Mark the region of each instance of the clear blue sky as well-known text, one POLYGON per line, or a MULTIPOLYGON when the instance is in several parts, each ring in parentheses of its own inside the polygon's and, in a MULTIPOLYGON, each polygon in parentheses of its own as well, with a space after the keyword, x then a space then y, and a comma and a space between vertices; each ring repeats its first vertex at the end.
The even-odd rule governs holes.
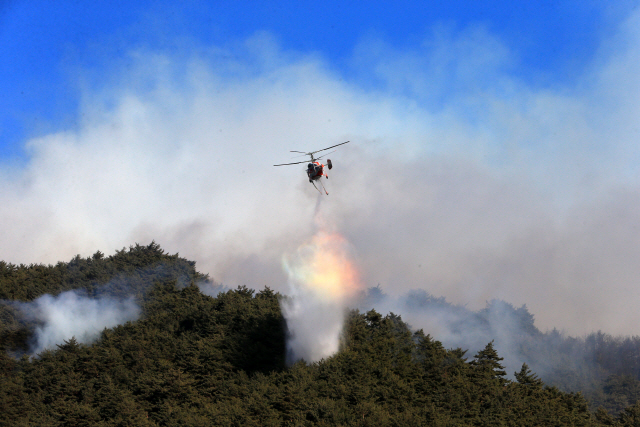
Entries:
POLYGON ((518 60, 510 73, 535 85, 570 84, 597 51, 599 40, 617 26, 636 2, 554 1, 517 2, 497 0, 484 2, 400 1, 390 2, 306 1, 250 2, 226 1, 203 2, 135 1, 5 1, 0 4, 0 159, 18 159, 24 156, 22 147, 26 139, 73 125, 76 118, 78 99, 77 86, 72 80, 76 69, 94 69, 93 77, 99 81, 101 68, 108 72, 108 62, 120 60, 128 49, 139 47, 162 50, 176 50, 184 40, 201 47, 227 45, 247 38, 259 31, 270 32, 286 51, 319 54, 333 71, 347 77, 354 75, 350 65, 355 45, 365 37, 379 37, 392 48, 407 49, 420 45, 435 26, 445 25, 455 33, 474 26, 482 26, 507 46, 518 60))

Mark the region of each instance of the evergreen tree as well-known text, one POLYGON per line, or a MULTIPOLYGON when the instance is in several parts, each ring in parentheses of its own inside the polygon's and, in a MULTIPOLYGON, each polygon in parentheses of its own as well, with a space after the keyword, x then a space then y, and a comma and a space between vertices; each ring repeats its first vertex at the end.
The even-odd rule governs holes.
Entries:
POLYGON ((529 366, 524 362, 520 371, 514 373, 517 382, 522 385, 527 386, 538 387, 542 387, 543 383, 529 368, 529 366))
POLYGON ((474 360, 470 363, 472 367, 472 377, 478 381, 495 380, 501 385, 505 385, 508 381, 505 379, 506 373, 504 367, 499 363, 504 359, 498 356, 498 354, 493 345, 493 341, 490 341, 483 350, 479 351, 474 360))

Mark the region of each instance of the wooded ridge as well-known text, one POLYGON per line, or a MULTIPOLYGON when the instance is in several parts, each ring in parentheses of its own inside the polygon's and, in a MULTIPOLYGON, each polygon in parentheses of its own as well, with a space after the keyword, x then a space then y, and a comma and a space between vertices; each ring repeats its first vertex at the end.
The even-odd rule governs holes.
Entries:
POLYGON ((287 328, 280 307, 280 300, 286 297, 267 288, 257 292, 244 286, 212 297, 202 294, 197 285, 209 278, 195 270, 195 263, 165 252, 155 243, 146 246, 136 245, 108 257, 99 252, 89 258, 76 257, 69 262, 49 266, 0 264, 0 425, 15 426, 116 426, 120 425, 251 426, 312 425, 412 426, 497 425, 520 426, 561 426, 640 425, 637 376, 611 374, 600 387, 604 399, 621 395, 630 406, 608 410, 594 408, 579 390, 571 392, 547 385, 525 364, 509 377, 493 342, 472 356, 463 349, 445 349, 436 337, 411 329, 398 315, 353 310, 348 313, 340 352, 317 363, 298 362, 291 366, 285 364, 287 328), (83 344, 73 337, 32 357, 30 352, 39 322, 25 315, 19 304, 33 301, 45 294, 57 295, 72 289, 91 299, 106 296, 115 301, 133 297, 140 310, 138 319, 101 331, 94 342, 83 344))

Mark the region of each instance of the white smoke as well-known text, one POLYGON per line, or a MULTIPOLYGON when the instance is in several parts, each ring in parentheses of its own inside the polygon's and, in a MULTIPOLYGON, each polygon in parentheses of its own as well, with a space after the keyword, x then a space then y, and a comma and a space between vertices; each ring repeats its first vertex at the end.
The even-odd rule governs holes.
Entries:
POLYGON ((309 236, 316 193, 299 166, 275 168, 270 165, 287 162, 289 150, 311 151, 350 139, 334 156, 326 212, 358 251, 363 281, 397 295, 419 288, 477 310, 494 297, 533 309, 542 328, 560 327, 576 334, 602 329, 617 334, 638 334, 640 258, 640 181, 638 131, 640 112, 640 11, 633 12, 614 38, 602 41, 601 52, 586 71, 570 83, 549 87, 525 83, 503 66, 518 59, 498 37, 486 31, 439 34, 412 50, 363 42, 355 53, 354 72, 372 72, 383 84, 372 89, 339 73, 317 56, 281 51, 269 36, 261 33, 232 48, 188 49, 178 57, 169 52, 145 52, 123 45, 123 57, 108 61, 99 75, 79 76, 69 81, 99 81, 96 87, 84 87, 75 126, 25 142, 30 158, 20 167, 0 166, 0 259, 14 263, 53 263, 74 256, 151 240, 198 263, 198 268, 230 288, 242 285, 285 292, 287 279, 280 266, 282 253, 291 253, 309 236))
POLYGON ((302 359, 308 362, 315 362, 332 355, 339 350, 346 311, 361 287, 359 276, 353 256, 353 249, 347 240, 337 232, 328 230, 333 229, 320 214, 320 197, 316 205, 315 222, 318 230, 312 238, 297 248, 295 252, 283 255, 283 268, 288 276, 289 296, 281 301, 283 315, 286 320, 288 332, 287 347, 287 359, 289 363, 302 359))
POLYGON ((37 354, 46 349, 53 349, 74 337, 80 343, 90 343, 96 340, 104 329, 113 327, 126 322, 136 320, 140 314, 140 309, 132 297, 125 299, 117 299, 107 296, 91 298, 72 290, 54 296, 46 294, 30 302, 16 304, 24 314, 26 318, 36 323, 33 342, 30 350, 32 354, 37 354))
POLYGON ((202 294, 215 298, 218 294, 226 292, 232 289, 226 287, 221 284, 217 283, 213 280, 204 280, 196 282, 196 284, 202 294))
POLYGON ((292 282, 291 287, 291 296, 281 302, 282 313, 286 320, 288 333, 287 344, 287 363, 303 360, 310 363, 315 362, 333 355, 339 350, 344 321, 346 307, 342 304, 334 301, 324 301, 320 299, 302 283, 292 282))

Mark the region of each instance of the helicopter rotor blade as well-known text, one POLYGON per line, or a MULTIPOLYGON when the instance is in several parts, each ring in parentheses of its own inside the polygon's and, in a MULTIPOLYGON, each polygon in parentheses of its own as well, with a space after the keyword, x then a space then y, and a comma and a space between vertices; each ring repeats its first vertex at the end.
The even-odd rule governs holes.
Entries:
POLYGON ((305 163, 309 163, 309 161, 300 161, 302 162, 298 162, 282 164, 273 165, 273 166, 277 166, 292 165, 305 163))
POLYGON ((324 157, 338 150, 334 150, 334 151, 324 154, 323 155, 316 158, 316 160, 322 159, 324 157))
POLYGON ((313 154, 318 152, 327 150, 338 146, 343 145, 350 142, 351 141, 347 141, 330 147, 328 147, 324 149, 318 150, 311 153, 308 154, 313 154))
MULTIPOLYGON (((327 150, 351 142, 347 141, 342 143, 323 149, 312 152, 302 152, 294 150, 290 150, 290 152, 295 153, 299 153, 303 155, 309 155, 311 158, 311 160, 281 164, 274 165, 272 166, 277 166, 292 165, 313 162, 319 160, 323 157, 336 151, 336 150, 318 157, 317 158, 313 156, 315 153, 327 150)), ((293 156, 296 157, 302 157, 300 156, 293 156)))

